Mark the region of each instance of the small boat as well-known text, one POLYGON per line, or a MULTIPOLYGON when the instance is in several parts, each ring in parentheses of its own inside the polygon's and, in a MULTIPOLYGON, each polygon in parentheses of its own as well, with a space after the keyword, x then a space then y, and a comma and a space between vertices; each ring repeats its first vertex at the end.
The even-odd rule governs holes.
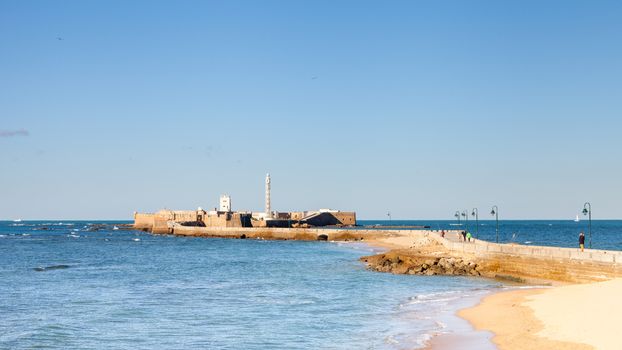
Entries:
POLYGON ((579 216, 577 214, 574 220, 574 222, 580 222, 579 216))
POLYGON ((22 222, 22 219, 16 219, 14 220, 12 221, 14 222, 22 222))

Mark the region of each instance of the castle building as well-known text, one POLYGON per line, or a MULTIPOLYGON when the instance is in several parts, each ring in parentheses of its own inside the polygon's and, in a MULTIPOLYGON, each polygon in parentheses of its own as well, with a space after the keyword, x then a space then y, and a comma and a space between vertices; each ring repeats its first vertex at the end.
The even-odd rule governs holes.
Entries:
POLYGON ((218 209, 206 211, 200 207, 195 211, 186 211, 162 210, 154 214, 134 213, 135 228, 160 233, 167 233, 172 224, 180 224, 184 226, 213 227, 311 227, 334 226, 356 226, 356 213, 327 209, 321 209, 316 211, 278 212, 272 211, 271 204, 271 176, 267 174, 265 180, 265 212, 248 212, 232 211, 231 197, 225 194, 220 196, 218 209))

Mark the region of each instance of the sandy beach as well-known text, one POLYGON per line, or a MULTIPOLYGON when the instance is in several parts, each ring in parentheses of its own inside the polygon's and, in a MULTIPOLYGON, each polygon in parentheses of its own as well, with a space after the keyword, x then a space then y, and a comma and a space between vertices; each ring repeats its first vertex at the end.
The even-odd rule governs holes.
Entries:
POLYGON ((622 337, 618 329, 622 321, 622 301, 620 297, 622 290, 622 278, 609 281, 585 284, 568 285, 539 289, 522 289, 498 293, 485 298, 478 306, 460 311, 459 315, 470 321, 476 329, 487 330, 494 333, 493 341, 501 350, 510 349, 620 349, 622 337))

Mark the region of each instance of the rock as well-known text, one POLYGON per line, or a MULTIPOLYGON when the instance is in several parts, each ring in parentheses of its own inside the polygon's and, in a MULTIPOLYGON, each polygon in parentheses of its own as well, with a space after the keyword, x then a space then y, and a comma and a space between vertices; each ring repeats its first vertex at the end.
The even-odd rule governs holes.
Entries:
POLYGON ((440 275, 466 275, 477 276, 481 275, 478 269, 481 268, 474 262, 452 257, 441 257, 419 256, 401 252, 391 251, 387 253, 359 258, 366 263, 369 269, 381 272, 389 272, 397 274, 440 275))

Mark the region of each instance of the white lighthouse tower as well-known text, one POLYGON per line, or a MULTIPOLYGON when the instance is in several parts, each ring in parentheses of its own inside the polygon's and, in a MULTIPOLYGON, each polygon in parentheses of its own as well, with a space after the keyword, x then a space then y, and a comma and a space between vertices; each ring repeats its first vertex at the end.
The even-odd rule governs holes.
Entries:
POLYGON ((270 174, 268 173, 265 180, 265 210, 266 218, 270 218, 272 217, 271 210, 270 189, 271 191, 271 181, 270 174))

